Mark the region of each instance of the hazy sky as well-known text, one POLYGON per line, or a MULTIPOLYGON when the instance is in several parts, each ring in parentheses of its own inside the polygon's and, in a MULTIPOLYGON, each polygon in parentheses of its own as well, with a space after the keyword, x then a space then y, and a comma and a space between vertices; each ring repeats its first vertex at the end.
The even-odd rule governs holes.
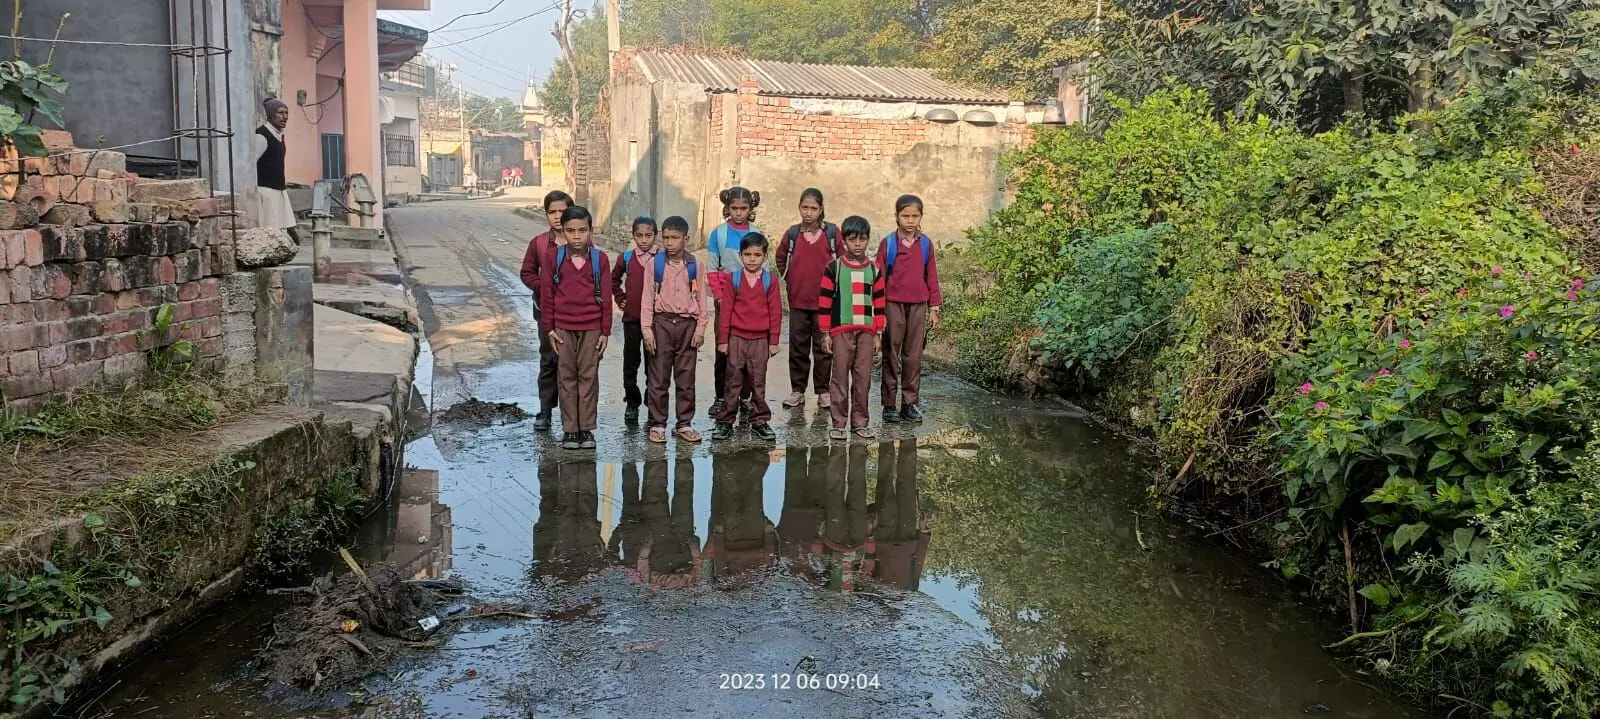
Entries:
MULTIPOLYGON (((463 18, 441 31, 431 34, 424 53, 448 63, 457 63, 464 83, 471 91, 494 97, 507 97, 520 101, 530 73, 537 78, 546 77, 561 51, 551 33, 559 13, 560 0, 505 0, 489 14, 463 18), (503 24, 530 15, 534 15, 509 26, 503 24)), ((501 0, 433 0, 431 12, 383 12, 379 14, 386 19, 431 31, 459 15, 488 10, 501 0)), ((589 0, 575 0, 575 7, 588 9, 589 0)))

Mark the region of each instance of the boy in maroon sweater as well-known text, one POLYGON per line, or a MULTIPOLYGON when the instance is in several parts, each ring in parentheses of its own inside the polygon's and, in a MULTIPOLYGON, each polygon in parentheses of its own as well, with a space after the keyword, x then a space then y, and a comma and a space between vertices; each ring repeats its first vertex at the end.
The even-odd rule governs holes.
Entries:
POLYGON ((921 422, 923 418, 920 403, 921 366, 927 331, 938 326, 942 296, 932 241, 919 230, 923 215, 923 202, 914 195, 904 195, 896 200, 897 232, 885 238, 878 251, 877 264, 886 276, 887 329, 883 344, 882 395, 885 422, 921 422))
MULTIPOLYGON (((560 231, 561 216, 566 209, 575 203, 567 193, 557 190, 546 194, 543 203, 550 229, 530 239, 520 271, 520 279, 533 293, 533 309, 536 321, 540 319, 541 279, 557 248, 566 242, 564 233, 560 231)), ((541 405, 534 422, 534 428, 542 432, 551 428, 551 415, 557 404, 557 356, 553 345, 549 342, 547 329, 540 332, 538 387, 541 405)))
POLYGON ((812 378, 812 387, 817 394, 819 409, 828 409, 832 356, 823 346, 818 304, 822 275, 829 264, 838 254, 839 228, 825 221, 822 193, 815 188, 808 188, 802 192, 799 208, 801 222, 788 230, 781 239, 775 254, 778 272, 785 280, 789 309, 789 362, 791 393, 783 404, 788 409, 804 407, 808 376, 812 378))
POLYGON ((621 310, 624 330, 623 373, 625 408, 625 421, 630 427, 637 424, 643 399, 638 380, 639 371, 643 363, 647 383, 650 369, 644 362, 643 334, 640 308, 643 298, 644 277, 652 271, 656 246, 657 224, 651 217, 640 216, 633 221, 632 231, 636 246, 620 254, 612 272, 612 291, 617 307, 621 310))
MULTIPOLYGON (((751 397, 752 407, 748 420, 754 436, 770 441, 777 437, 769 424, 772 414, 765 395, 768 359, 777 355, 782 327, 782 303, 777 284, 765 268, 768 246, 767 238, 758 232, 750 232, 740 241, 740 258, 744 266, 731 274, 728 300, 717 316, 717 349, 728 356, 727 384, 724 397, 743 397, 747 391, 751 397)), ((725 403, 712 436, 714 440, 731 439, 734 423, 740 411, 739 402, 725 403)))
POLYGON ((607 255, 592 246, 592 217, 582 206, 571 206, 564 211, 560 222, 568 243, 554 254, 548 277, 543 278, 540 327, 556 350, 558 357, 558 392, 564 435, 561 445, 564 449, 594 449, 596 444, 593 432, 597 425, 598 391, 598 366, 607 347, 612 328, 611 285, 605 281, 609 271, 607 255))

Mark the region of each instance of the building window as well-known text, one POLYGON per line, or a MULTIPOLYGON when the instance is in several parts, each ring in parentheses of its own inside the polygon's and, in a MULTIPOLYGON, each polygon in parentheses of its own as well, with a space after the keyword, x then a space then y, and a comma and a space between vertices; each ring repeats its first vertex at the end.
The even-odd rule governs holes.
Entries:
POLYGON ((345 175, 344 134, 324 133, 320 135, 321 142, 323 179, 343 180, 345 175))
POLYGON ((396 167, 417 167, 417 153, 415 140, 409 137, 389 135, 384 135, 384 143, 387 166, 396 167))

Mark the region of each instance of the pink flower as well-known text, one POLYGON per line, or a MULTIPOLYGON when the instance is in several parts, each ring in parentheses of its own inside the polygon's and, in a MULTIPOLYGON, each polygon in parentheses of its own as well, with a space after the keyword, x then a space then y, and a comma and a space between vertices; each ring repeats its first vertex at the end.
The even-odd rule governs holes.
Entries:
POLYGON ((1400 339, 1399 346, 1402 350, 1406 350, 1411 348, 1412 344, 1408 339, 1400 339))
POLYGON ((1505 305, 1500 310, 1500 314, 1502 318, 1510 318, 1514 314, 1515 310, 1514 305, 1505 305))
POLYGON ((1315 405, 1316 410, 1320 411, 1324 411, 1328 409, 1328 404, 1324 401, 1318 401, 1315 405))
POLYGON ((1570 152, 1573 156, 1577 156, 1581 153, 1578 145, 1574 144, 1570 146, 1570 152))
POLYGON ((1567 298, 1571 301, 1575 301, 1578 299, 1578 295, 1577 290, 1569 289, 1566 294, 1567 298))
POLYGON ((1309 382, 1302 384, 1299 390, 1303 396, 1312 392, 1314 388, 1313 384, 1309 382))
POLYGON ((1491 274, 1495 276, 1499 276, 1503 271, 1502 267, 1498 266, 1494 266, 1491 270, 1491 274))
POLYGON ((1578 278, 1574 278, 1570 283, 1571 289, 1576 290, 1580 290, 1584 288, 1584 283, 1582 279, 1578 278))
POLYGON ((1537 352, 1533 351, 1528 351, 1525 355, 1525 359, 1530 362, 1536 361, 1538 358, 1537 352))

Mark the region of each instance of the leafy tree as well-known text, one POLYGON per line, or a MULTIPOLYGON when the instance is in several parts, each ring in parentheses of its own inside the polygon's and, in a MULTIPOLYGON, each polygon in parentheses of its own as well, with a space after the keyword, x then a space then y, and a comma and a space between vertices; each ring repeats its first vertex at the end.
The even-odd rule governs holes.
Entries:
POLYGON ((1086 59, 1096 48, 1094 21, 1100 4, 1091 0, 1061 0, 1043 3, 1024 0, 978 0, 974 2, 950 3, 935 10, 934 24, 936 32, 931 39, 931 50, 924 58, 959 81, 1003 87, 1023 97, 1038 98, 1056 95, 1051 69, 1086 59))
POLYGON ((622 39, 625 44, 652 47, 680 46, 690 48, 704 48, 713 46, 717 36, 711 0, 625 0, 621 3, 622 21, 622 39))
MULTIPOLYGON (((609 75, 606 21, 602 15, 590 14, 572 24, 572 38, 573 48, 578 57, 580 88, 580 112, 586 123, 594 121, 599 107, 599 100, 609 75)), ((571 120, 569 85, 572 69, 563 57, 557 61, 552 71, 538 91, 539 99, 556 123, 565 123, 571 120)))
POLYGON ((919 52, 918 35, 913 29, 916 4, 910 0, 713 0, 717 44, 740 48, 750 58, 796 62, 877 65, 913 65, 919 52))
POLYGON ((521 113, 518 103, 506 98, 492 98, 469 94, 464 99, 465 111, 472 128, 496 132, 518 132, 522 130, 521 113))

